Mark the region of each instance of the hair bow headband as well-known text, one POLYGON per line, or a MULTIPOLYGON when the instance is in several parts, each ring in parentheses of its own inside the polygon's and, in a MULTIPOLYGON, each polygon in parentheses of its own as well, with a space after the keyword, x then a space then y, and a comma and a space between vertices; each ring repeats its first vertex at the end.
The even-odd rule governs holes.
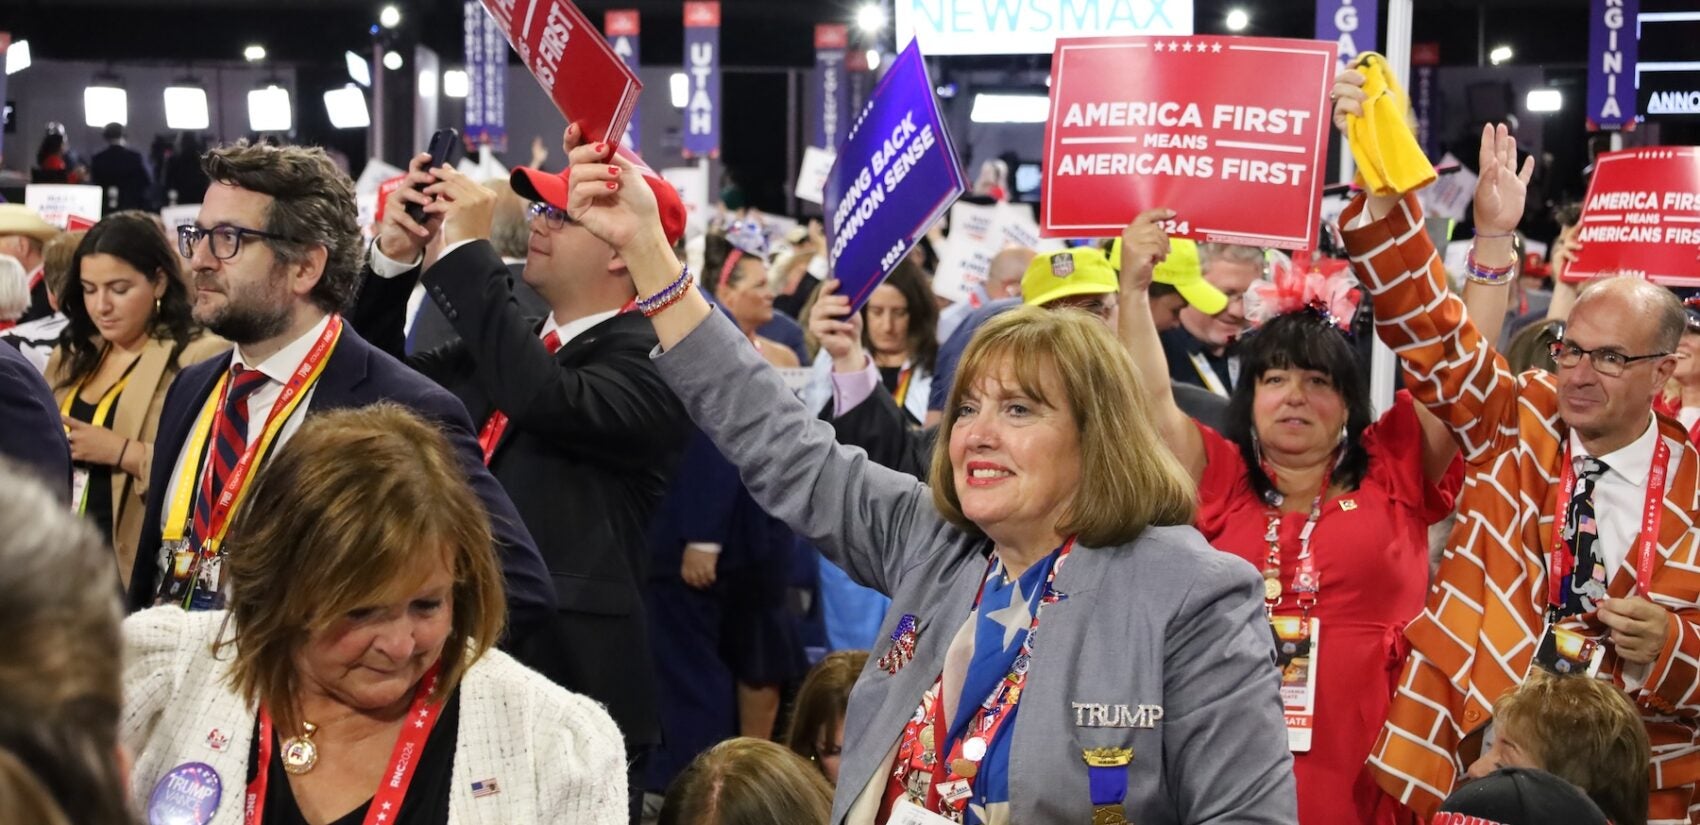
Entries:
POLYGON ((1299 253, 1292 262, 1277 262, 1270 280, 1253 284, 1244 297, 1246 320, 1259 327, 1278 316, 1301 311, 1311 311, 1320 319, 1344 332, 1349 330, 1361 297, 1355 289, 1357 282, 1350 273, 1346 262, 1327 258, 1311 259, 1307 253, 1299 253))

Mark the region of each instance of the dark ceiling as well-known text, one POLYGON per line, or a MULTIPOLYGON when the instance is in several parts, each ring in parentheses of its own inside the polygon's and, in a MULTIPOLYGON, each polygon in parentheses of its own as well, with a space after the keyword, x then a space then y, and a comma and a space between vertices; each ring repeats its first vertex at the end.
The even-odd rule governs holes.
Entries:
MULTIPOLYGON (((292 62, 332 60, 343 50, 364 48, 382 0, 5 0, 0 5, 0 29, 30 40, 37 59, 197 61, 238 59, 246 43, 264 43, 273 60, 292 62)), ((1493 42, 1510 41, 1523 63, 1580 63, 1586 40, 1586 0, 1417 0, 1412 30, 1417 41, 1440 41, 1445 64, 1475 64, 1479 27, 1493 42)), ((812 61, 811 27, 817 22, 848 21, 862 0, 723 0, 723 39, 726 65, 809 65, 812 61)), ((1252 35, 1307 37, 1313 32, 1315 0, 1195 0, 1195 22, 1199 32, 1218 31, 1227 8, 1244 7, 1252 13, 1252 35)), ((663 62, 681 50, 680 0, 585 0, 579 4, 595 22, 607 8, 638 8, 643 16, 645 62, 663 62)), ((451 64, 460 48, 461 4, 458 0, 414 0, 399 3, 404 13, 403 33, 439 51, 451 64)), ((1694 0, 1644 0, 1643 8, 1670 3, 1692 4, 1694 0)))

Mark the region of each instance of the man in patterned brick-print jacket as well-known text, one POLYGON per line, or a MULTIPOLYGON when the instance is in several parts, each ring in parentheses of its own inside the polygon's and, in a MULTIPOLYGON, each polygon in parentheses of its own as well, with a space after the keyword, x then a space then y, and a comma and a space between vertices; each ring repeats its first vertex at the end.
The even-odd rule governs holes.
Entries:
MULTIPOLYGON (((1606 599, 1561 624, 1607 644, 1598 678, 1611 680, 1640 708, 1653 744, 1651 820, 1656 823, 1687 823, 1700 761, 1695 728, 1700 709, 1700 545, 1693 525, 1700 510, 1700 457, 1678 422, 1651 414, 1651 399, 1672 368, 1667 338, 1680 337, 1680 307, 1665 290, 1640 281, 1615 279, 1590 286, 1572 312, 1565 343, 1591 351, 1650 357, 1628 360, 1621 376, 1602 375, 1589 355, 1553 374, 1537 370, 1515 376, 1467 318, 1461 300, 1447 291, 1443 267, 1425 232, 1415 196, 1358 199, 1340 218, 1355 270, 1374 296, 1377 333, 1402 358, 1411 392, 1452 429, 1471 471, 1459 504, 1459 518, 1423 613, 1406 630, 1411 646, 1386 724, 1369 758, 1381 787, 1425 816, 1432 814, 1480 744, 1495 700, 1523 679, 1544 629, 1548 594, 1547 563, 1556 524, 1563 456, 1595 456, 1613 469, 1634 504, 1596 494, 1601 550, 1607 565, 1606 599), (1637 596, 1635 563, 1643 495, 1660 441, 1670 450, 1649 593, 1637 596)), ((1486 236, 1514 229, 1523 197, 1513 161, 1494 160, 1484 135, 1483 166, 1499 165, 1477 190, 1478 263, 1491 268, 1501 253, 1486 236), (1484 198, 1505 221, 1483 220, 1484 198)))

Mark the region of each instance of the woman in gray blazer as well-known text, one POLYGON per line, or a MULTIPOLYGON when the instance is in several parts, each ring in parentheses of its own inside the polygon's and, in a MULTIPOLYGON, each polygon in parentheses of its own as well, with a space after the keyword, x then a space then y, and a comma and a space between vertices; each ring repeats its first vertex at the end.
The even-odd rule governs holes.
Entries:
POLYGON ((833 822, 1104 823, 1294 823, 1296 802, 1270 637, 1254 568, 1212 548, 1187 524, 1194 512, 1192 486, 1155 431, 1133 362, 1101 322, 1082 313, 1016 309, 985 325, 964 355, 942 424, 929 485, 871 463, 861 451, 836 445, 831 427, 813 418, 733 327, 698 294, 662 234, 652 196, 632 167, 601 144, 578 146, 578 127, 568 127, 573 221, 619 251, 661 342, 657 366, 698 424, 736 466, 759 504, 804 535, 857 580, 892 597, 881 640, 851 695, 833 822))

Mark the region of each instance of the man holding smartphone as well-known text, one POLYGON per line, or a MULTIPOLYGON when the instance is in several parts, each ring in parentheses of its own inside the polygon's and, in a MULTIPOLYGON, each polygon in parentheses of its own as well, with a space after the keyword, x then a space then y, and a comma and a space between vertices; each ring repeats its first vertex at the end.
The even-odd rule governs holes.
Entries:
MULTIPOLYGON (((638 777, 646 750, 659 741, 657 699, 640 587, 645 575, 645 530, 683 444, 687 416, 648 358, 657 341, 648 321, 635 311, 635 294, 621 258, 567 215, 567 178, 521 167, 510 178, 515 192, 532 201, 527 260, 522 277, 549 305, 547 318, 526 318, 513 299, 508 270, 489 241, 495 193, 446 166, 427 168, 431 156, 421 153, 410 166, 408 183, 391 196, 370 257, 371 273, 352 319, 374 343, 400 353, 402 304, 418 279, 462 339, 407 361, 460 398, 481 428, 485 460, 535 537, 551 573, 559 606, 554 621, 510 645, 521 660, 559 684, 605 704, 623 732, 638 777), (440 232, 444 251, 429 268, 421 268, 424 246, 440 232), (422 205, 423 224, 407 216, 407 204, 422 205)), ((676 242, 685 228, 685 210, 674 188, 648 171, 643 177, 658 197, 669 238, 676 242)))

